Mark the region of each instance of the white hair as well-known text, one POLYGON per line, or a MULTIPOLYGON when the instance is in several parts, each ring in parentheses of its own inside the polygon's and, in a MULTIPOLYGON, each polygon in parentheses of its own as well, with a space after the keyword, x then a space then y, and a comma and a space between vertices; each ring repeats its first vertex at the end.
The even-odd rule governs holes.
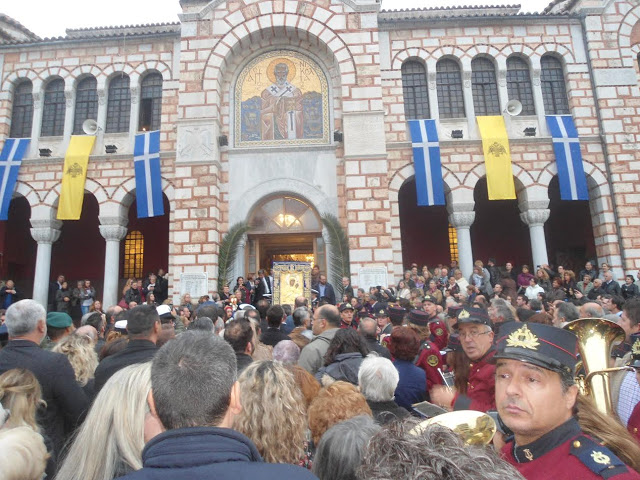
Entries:
POLYGON ((0 431, 0 449, 4 457, 1 476, 2 480, 40 480, 43 476, 49 456, 42 436, 29 427, 23 426, 0 431))
POLYGON ((293 341, 289 340, 282 340, 275 345, 273 349, 273 359, 281 362, 285 365, 297 365, 300 354, 300 349, 293 341))
POLYGON ((13 304, 7 309, 5 322, 7 326, 9 337, 17 337, 27 335, 35 330, 39 320, 46 321, 46 310, 38 303, 31 299, 24 299, 13 304))
POLYGON ((399 375, 397 370, 391 361, 385 358, 370 355, 363 360, 358 373, 358 379, 360 390, 367 400, 377 402, 389 401, 393 399, 395 391, 399 381, 399 375))

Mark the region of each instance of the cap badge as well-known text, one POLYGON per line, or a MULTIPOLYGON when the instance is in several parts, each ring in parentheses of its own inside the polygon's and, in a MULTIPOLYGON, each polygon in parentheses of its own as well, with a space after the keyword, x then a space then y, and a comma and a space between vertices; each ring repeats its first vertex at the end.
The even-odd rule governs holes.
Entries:
POLYGON ((524 449, 523 451, 528 461, 533 461, 534 457, 532 453, 529 449, 524 449))
POLYGON ((637 339, 634 343, 632 347, 632 354, 635 355, 640 355, 640 339, 637 339))
POLYGON ((602 452, 594 450, 591 454, 592 459, 597 463, 600 464, 605 465, 609 465, 611 461, 609 456, 608 456, 602 452))
POLYGON ((537 337, 530 331, 525 324, 523 327, 515 331, 509 336, 507 340, 506 345, 510 347, 517 347, 534 350, 537 350, 540 344, 537 337))
POLYGON ((443 329, 439 328, 437 328, 435 332, 435 335, 439 337, 443 335, 444 333, 443 329))
POLYGON ((470 317, 470 313, 465 309, 463 309, 458 316, 458 319, 466 319, 470 317))

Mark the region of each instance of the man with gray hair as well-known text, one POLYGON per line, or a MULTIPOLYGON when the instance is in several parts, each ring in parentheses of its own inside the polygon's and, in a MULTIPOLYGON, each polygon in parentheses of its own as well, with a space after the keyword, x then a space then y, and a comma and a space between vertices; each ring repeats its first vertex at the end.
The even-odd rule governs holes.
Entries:
POLYGON ((553 318, 553 325, 562 329, 567 323, 577 319, 580 317, 580 313, 575 305, 569 302, 558 302, 555 308, 553 318))
POLYGON ((34 300, 24 299, 11 305, 6 312, 6 324, 9 336, 9 341, 5 348, 0 351, 0 374, 12 369, 21 368, 31 371, 39 382, 42 392, 42 398, 47 405, 38 412, 38 422, 53 445, 54 461, 60 454, 66 438, 72 433, 73 429, 89 406, 89 402, 83 390, 75 380, 75 374, 66 356, 41 349, 39 345, 47 333, 45 309, 34 300))
POLYGON ((199 478, 274 480, 281 479, 303 480, 317 478, 305 469, 292 465, 265 463, 252 441, 242 434, 232 429, 234 418, 242 411, 242 400, 236 372, 236 356, 231 346, 221 338, 204 332, 188 331, 163 346, 158 352, 152 363, 151 376, 152 387, 148 400, 152 420, 159 422, 161 433, 149 440, 142 455, 143 468, 121 478, 128 480, 188 480, 199 478))
POLYGON ((582 305, 579 310, 579 318, 604 318, 604 311, 602 307, 597 303, 593 302, 589 302, 582 305))
POLYGON ((285 365, 296 365, 298 361, 300 354, 300 348, 291 340, 282 340, 274 346, 273 353, 273 360, 279 361, 285 365))
POLYGON ((370 317, 363 317, 360 321, 358 328, 358 332, 363 338, 367 344, 370 350, 381 356, 390 360, 391 356, 389 350, 378 343, 376 333, 377 335, 377 321, 370 317))
POLYGON ((488 314, 492 323, 494 332, 497 332, 503 324, 516 321, 515 314, 515 309, 505 300, 501 298, 493 298, 488 309, 488 314))
POLYGON ((394 400, 395 391, 399 381, 399 375, 397 370, 393 364, 389 359, 372 356, 368 356, 363 360, 358 373, 358 380, 360 391, 364 395, 377 423, 384 425, 393 421, 405 418, 409 413, 407 410, 397 404, 394 400))

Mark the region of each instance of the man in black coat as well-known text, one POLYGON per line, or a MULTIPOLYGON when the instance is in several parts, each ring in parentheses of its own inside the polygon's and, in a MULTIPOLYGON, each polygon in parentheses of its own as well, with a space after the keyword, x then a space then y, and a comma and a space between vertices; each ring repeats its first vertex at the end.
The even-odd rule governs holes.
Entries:
POLYGON ((0 351, 0 374, 12 369, 19 368, 27 369, 33 373, 40 384, 43 399, 47 406, 39 410, 37 419, 45 434, 52 441, 54 461, 59 461, 59 456, 65 441, 89 407, 89 402, 83 390, 76 381, 74 371, 65 355, 44 350, 39 347, 47 332, 46 321, 46 310, 32 299, 24 299, 10 306, 6 313, 6 324, 9 335, 9 341, 5 348, 0 351))
POLYGON ((157 350, 156 344, 161 327, 160 320, 155 306, 149 305, 140 305, 130 310, 127 314, 127 329, 129 340, 128 344, 123 350, 105 358, 98 366, 95 372, 95 389, 96 395, 111 376, 121 369, 130 365, 148 362, 152 360, 157 350))
POLYGON ((604 274, 604 281, 602 287, 606 294, 614 295, 617 296, 621 296, 621 288, 618 282, 613 279, 613 275, 611 271, 609 271, 604 274))
POLYGON ((232 320, 227 323, 224 332, 224 338, 231 346, 235 352, 237 364, 237 374, 240 375, 243 370, 253 362, 251 355, 255 349, 254 340, 254 333, 249 320, 243 319, 232 320))
POLYGON ((375 352, 382 357, 391 360, 391 356, 389 350, 381 345, 377 341, 377 321, 370 317, 362 317, 358 327, 358 333, 363 337, 371 351, 375 352))
POLYGON ((281 330, 281 326, 285 320, 286 316, 282 307, 278 305, 274 305, 269 308, 267 312, 267 318, 268 328, 262 334, 260 340, 263 344, 273 346, 283 340, 290 340, 290 337, 281 330))
POLYGON ((331 305, 336 305, 336 296, 334 288, 331 284, 327 282, 327 279, 325 275, 321 274, 319 278, 319 283, 315 286, 311 286, 319 292, 318 297, 321 298, 326 297, 331 305))
POLYGON ((253 305, 257 306, 258 302, 263 299, 272 299, 272 285, 269 277, 266 273, 264 269, 260 269, 258 273, 258 281, 255 290, 253 305))

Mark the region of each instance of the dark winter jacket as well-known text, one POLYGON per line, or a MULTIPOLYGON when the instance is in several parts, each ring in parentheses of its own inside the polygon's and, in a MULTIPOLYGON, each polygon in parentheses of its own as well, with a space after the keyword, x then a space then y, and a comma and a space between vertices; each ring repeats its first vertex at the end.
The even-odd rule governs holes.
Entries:
POLYGON ((358 372, 361 364, 364 358, 361 354, 356 352, 357 353, 346 353, 337 355, 334 362, 327 366, 320 368, 315 376, 318 381, 322 383, 322 376, 327 375, 337 381, 345 381, 353 384, 354 385, 358 385, 358 372))

